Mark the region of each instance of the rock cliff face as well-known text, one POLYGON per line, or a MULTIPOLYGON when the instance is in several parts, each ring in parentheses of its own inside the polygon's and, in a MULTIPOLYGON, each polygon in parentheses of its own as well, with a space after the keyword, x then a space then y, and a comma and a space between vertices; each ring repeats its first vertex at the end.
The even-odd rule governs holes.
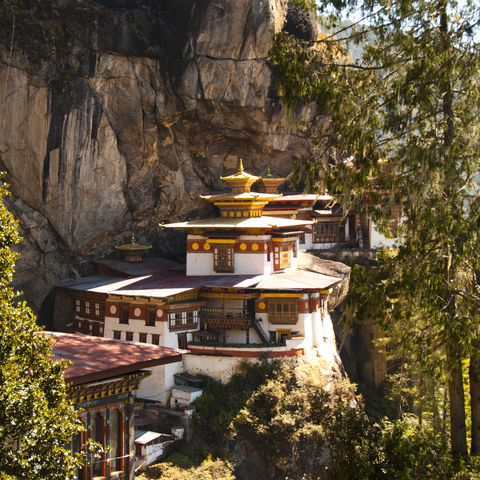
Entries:
MULTIPOLYGON (((20 247, 22 255, 17 267, 16 282, 36 309, 40 309, 49 292, 61 278, 88 271, 88 260, 112 254, 114 244, 124 241, 133 232, 152 244, 156 255, 179 257, 184 249, 181 237, 166 233, 158 226, 158 222, 193 218, 211 213, 198 195, 225 188, 218 176, 232 172, 241 157, 247 170, 262 175, 270 165, 275 174, 288 175, 293 158, 309 153, 308 141, 276 98, 273 82, 274 76, 268 57, 272 35, 283 29, 305 38, 316 37, 316 28, 311 16, 288 4, 288 0, 199 0, 105 1, 97 2, 92 12, 64 25, 71 42, 67 55, 56 61, 32 62, 27 48, 21 51, 4 46, 0 53, 0 168, 5 171, 13 195, 9 204, 19 220, 24 241, 20 247)), ((311 113, 306 109, 295 114, 308 119, 311 113)))

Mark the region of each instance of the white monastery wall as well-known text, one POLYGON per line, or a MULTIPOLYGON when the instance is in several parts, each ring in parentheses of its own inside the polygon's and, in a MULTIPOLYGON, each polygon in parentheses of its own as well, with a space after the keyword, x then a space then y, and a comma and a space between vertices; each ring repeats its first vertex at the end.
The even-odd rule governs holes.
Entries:
POLYGON ((302 335, 304 337, 303 348, 311 348, 314 343, 314 328, 313 324, 314 316, 312 313, 306 313, 304 314, 299 314, 299 320, 297 324, 297 328, 292 328, 292 330, 297 330, 299 331, 298 335, 302 335))
POLYGON ((187 252, 186 263, 186 276, 205 275, 218 275, 214 270, 213 252, 203 253, 199 253, 187 252))
MULTIPOLYGON (((246 342, 246 332, 245 330, 237 329, 226 330, 226 342, 229 343, 238 343, 245 344, 246 342)), ((252 327, 250 330, 250 343, 257 343, 260 341, 256 342, 252 341, 252 334, 254 331, 252 327)))
POLYGON ((333 324, 329 313, 325 311, 322 323, 323 336, 322 340, 324 340, 318 344, 321 345, 328 344, 336 348, 336 342, 333 324))
POLYGON ((139 342, 139 333, 147 333, 147 339, 146 343, 152 343, 152 334, 156 334, 160 335, 160 340, 159 344, 163 346, 171 346, 169 345, 165 345, 165 327, 169 325, 164 321, 156 321, 154 326, 145 326, 145 319, 135 319, 129 318, 129 324, 121 323, 119 318, 106 316, 105 319, 105 324, 104 337, 109 338, 114 338, 114 331, 121 331, 121 340, 126 340, 126 332, 133 332, 133 342, 139 342))
POLYGON ((163 365, 156 366, 148 369, 151 373, 151 375, 143 380, 137 393, 138 398, 151 400, 159 402, 165 406, 169 405, 171 393, 171 389, 174 384, 174 374, 184 372, 184 361, 163 365))
POLYGON ((267 261, 267 253, 263 252, 261 253, 235 253, 234 260, 235 274, 242 275, 259 274, 257 275, 269 274, 273 272, 273 261, 267 261))
POLYGON ((257 275, 269 274, 273 272, 273 261, 268 261, 267 253, 263 252, 257 253, 243 253, 235 252, 233 257, 234 273, 219 273, 214 271, 214 261, 213 252, 187 252, 187 265, 186 272, 187 276, 204 275, 252 275, 259 274, 257 275))
POLYGON ((313 248, 313 234, 311 233, 305 233, 304 238, 305 236, 305 243, 300 243, 299 241, 299 248, 308 250, 313 248))
POLYGON ((370 223, 370 248, 374 249, 375 248, 385 247, 389 248, 394 247, 398 244, 398 238, 387 238, 377 230, 375 223, 372 220, 370 223))
MULTIPOLYGON (((188 354, 184 356, 185 371, 193 375, 197 375, 201 374, 210 376, 224 383, 226 383, 237 370, 238 366, 242 359, 237 357, 228 357, 205 355, 190 355, 188 354)), ((258 359, 248 359, 251 361, 258 362, 258 359)))

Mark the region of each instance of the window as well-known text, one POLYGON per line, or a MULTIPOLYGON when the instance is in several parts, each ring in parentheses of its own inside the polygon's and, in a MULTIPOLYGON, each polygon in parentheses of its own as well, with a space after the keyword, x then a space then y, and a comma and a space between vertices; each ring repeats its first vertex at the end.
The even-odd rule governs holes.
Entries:
POLYGON ((145 326, 155 326, 156 312, 154 311, 147 311, 147 317, 145 321, 145 326))
POLYGON ((148 342, 147 341, 147 334, 145 333, 139 333, 139 342, 144 343, 148 342))
POLYGON ((118 321, 122 324, 128 324, 129 322, 129 308, 128 306, 124 307, 126 306, 122 307, 121 308, 120 317, 120 321, 118 321))
POLYGON ((171 329, 181 325, 181 312, 170 312, 169 315, 169 325, 171 329))
POLYGON ((133 332, 126 332, 126 340, 129 341, 133 341, 133 332))
POLYGON ((274 270, 281 270, 287 268, 291 266, 291 249, 289 243, 284 245, 279 245, 274 247, 274 270))
POLYGON ((298 318, 297 307, 297 302, 285 301, 268 301, 268 319, 270 323, 277 324, 295 324, 298 318))
POLYGON ((187 324, 192 325, 197 325, 198 323, 199 315, 199 311, 197 310, 186 311, 187 317, 187 324))
POLYGON ((113 338, 119 340, 121 340, 121 331, 114 331, 113 334, 113 338))
POLYGON ((123 416, 119 409, 115 409, 111 412, 110 419, 110 453, 111 463, 110 463, 112 471, 124 471, 124 433, 123 416))
POLYGON ((97 303, 95 303, 95 314, 96 316, 100 316, 100 305, 97 303))
POLYGON ((168 313, 170 331, 190 329, 198 327, 199 313, 199 309, 194 309, 196 310, 178 311, 168 313))
POLYGON ((77 298, 75 302, 76 310, 77 313, 81 311, 80 300, 78 299, 77 298))
POLYGON ((337 222, 335 223, 319 222, 314 225, 313 232, 313 243, 329 243, 344 242, 344 226, 337 222))
POLYGON ((151 343, 155 345, 159 345, 160 341, 160 335, 158 334, 152 334, 152 339, 151 343))
MULTIPOLYGON (((105 427, 104 418, 101 413, 97 412, 94 417, 92 423, 92 439, 100 444, 104 449, 105 445, 105 427)), ((105 476, 106 472, 105 463, 105 455, 103 452, 100 456, 95 457, 93 465, 93 476, 96 477, 105 476)))
POLYGON ((234 250, 233 245, 225 245, 219 244, 214 246, 214 271, 218 273, 233 273, 234 271, 233 256, 234 258, 234 250))
POLYGON ((85 313, 88 315, 90 312, 90 305, 88 301, 86 301, 85 304, 85 313))

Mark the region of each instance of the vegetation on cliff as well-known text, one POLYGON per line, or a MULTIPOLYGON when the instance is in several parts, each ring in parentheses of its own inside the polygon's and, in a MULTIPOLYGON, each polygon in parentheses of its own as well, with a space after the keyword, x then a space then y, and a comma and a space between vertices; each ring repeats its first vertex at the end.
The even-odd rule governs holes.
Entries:
POLYGON ((274 480, 346 480, 376 480, 420 478, 424 480, 471 479, 478 478, 480 471, 475 461, 459 465, 430 425, 426 422, 420 426, 414 414, 399 420, 384 418, 376 422, 366 414, 360 399, 354 396, 352 385, 344 381, 336 382, 333 393, 326 393, 326 387, 331 391, 334 384, 327 385, 320 369, 309 368, 310 375, 302 375, 302 367, 279 362, 269 364, 246 365, 225 386, 211 379, 205 379, 204 396, 197 400, 192 441, 179 453, 175 453, 164 463, 150 468, 143 476, 148 479, 170 478, 177 480, 196 478, 243 479, 263 478, 274 480))
MULTIPOLYGON (((351 7, 364 14, 364 21, 310 43, 283 34, 278 37, 270 55, 283 76, 278 88, 287 103, 315 102, 331 120, 318 123, 310 132, 316 148, 317 161, 299 160, 295 176, 314 188, 327 188, 347 210, 355 209, 368 215, 390 237, 394 207, 401 205, 401 220, 396 232, 399 239, 399 249, 379 253, 377 265, 365 272, 359 267, 353 272, 354 284, 347 306, 346 319, 352 321, 376 321, 391 339, 390 350, 401 365, 410 365, 409 383, 413 386, 430 386, 431 413, 438 419, 442 409, 437 397, 446 390, 451 451, 458 456, 467 456, 466 412, 462 373, 463 362, 470 362, 471 416, 471 455, 480 454, 479 330, 480 281, 479 244, 480 201, 478 173, 480 169, 479 113, 480 13, 478 4, 445 0, 368 1, 324 2, 321 6, 351 7), (333 54, 345 40, 364 42, 364 55, 356 62, 345 52, 340 57, 333 54), (326 156, 331 160, 326 168, 323 162, 326 156)), ((422 387, 413 390, 417 407, 421 408, 422 387)))
POLYGON ((17 256, 10 248, 20 240, 17 230, 17 224, 1 200, 7 193, 5 186, 0 186, 0 325, 1 329, 0 346, 0 478, 5 480, 28 479, 52 480, 57 478, 70 479, 76 478, 76 467, 79 463, 79 459, 73 456, 68 446, 70 441, 80 428, 76 413, 68 398, 65 382, 63 376, 64 362, 56 362, 51 356, 51 346, 49 337, 37 333, 41 330, 36 324, 36 320, 26 303, 18 300, 18 294, 13 291, 10 285, 17 256))

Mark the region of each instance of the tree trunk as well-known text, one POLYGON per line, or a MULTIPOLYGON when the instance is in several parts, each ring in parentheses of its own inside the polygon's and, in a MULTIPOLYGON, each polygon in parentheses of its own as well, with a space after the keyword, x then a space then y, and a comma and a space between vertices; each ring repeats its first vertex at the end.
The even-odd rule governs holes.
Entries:
POLYGON ((469 376, 470 384, 471 406, 471 455, 480 455, 480 356, 476 355, 470 359, 469 376))
POLYGON ((448 386, 449 391, 450 409, 451 449, 452 454, 456 456, 466 456, 468 452, 467 449, 466 432, 465 411, 464 391, 463 387, 462 366, 460 359, 456 355, 449 359, 450 368, 448 386))

